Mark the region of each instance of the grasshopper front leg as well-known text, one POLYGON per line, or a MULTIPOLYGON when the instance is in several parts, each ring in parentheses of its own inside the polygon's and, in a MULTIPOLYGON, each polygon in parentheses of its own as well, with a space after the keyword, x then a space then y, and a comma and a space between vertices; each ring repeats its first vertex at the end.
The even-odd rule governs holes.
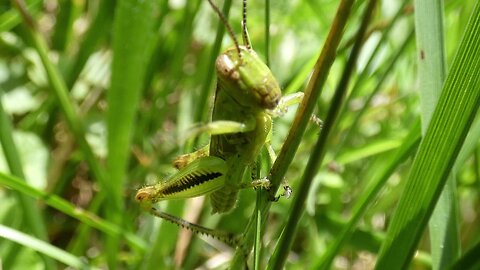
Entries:
POLYGON ((210 122, 206 124, 202 124, 195 126, 189 130, 187 132, 183 139, 187 139, 196 137, 203 133, 206 133, 212 135, 228 134, 239 133, 243 133, 251 131, 255 128, 256 122, 253 117, 244 122, 231 121, 227 120, 219 120, 210 122))
POLYGON ((200 159, 198 158, 209 156, 209 150, 210 146, 208 143, 207 145, 194 152, 181 155, 175 158, 176 159, 172 162, 175 168, 180 169, 184 168, 186 166, 195 160, 200 159))
MULTIPOLYGON (((282 97, 279 102, 277 106, 272 110, 269 110, 268 113, 273 117, 280 117, 284 115, 288 110, 288 106, 289 107, 293 105, 301 103, 304 97, 304 93, 302 92, 297 92, 282 97)), ((323 126, 323 122, 319 117, 314 114, 312 114, 310 120, 311 121, 321 128, 323 126)))

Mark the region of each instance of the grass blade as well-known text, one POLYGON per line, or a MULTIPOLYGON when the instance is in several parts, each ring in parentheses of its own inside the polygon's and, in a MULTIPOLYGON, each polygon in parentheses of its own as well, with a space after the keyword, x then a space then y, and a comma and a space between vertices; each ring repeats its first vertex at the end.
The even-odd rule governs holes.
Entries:
POLYGON ((349 82, 355 66, 358 57, 363 44, 363 38, 372 17, 374 8, 377 0, 373 0, 368 2, 361 24, 356 34, 356 39, 349 58, 341 78, 333 96, 331 106, 328 113, 320 135, 309 159, 299 187, 288 216, 287 222, 278 242, 274 252, 269 262, 268 269, 279 269, 283 267, 287 259, 289 250, 290 250, 298 223, 305 207, 305 202, 314 177, 323 161, 326 151, 325 145, 326 145, 337 119, 342 103, 347 91, 349 82))
POLYGON ((409 178, 394 215, 387 234, 387 238, 382 247, 376 269, 403 269, 407 267, 413 255, 418 242, 446 181, 451 169, 480 104, 480 90, 478 86, 480 80, 480 2, 475 7, 445 83, 439 101, 411 169, 409 178))
MULTIPOLYGON (((446 65, 443 12, 444 8, 442 1, 415 1, 415 15, 417 50, 419 53, 418 65, 419 69, 418 75, 420 88, 420 96, 422 116, 422 134, 424 134, 427 128, 441 92, 443 83, 446 76, 446 65)), ((456 180, 453 173, 448 179, 443 191, 433 212, 429 222, 430 244, 431 248, 433 269, 444 269, 454 261, 459 256, 459 234, 457 224, 456 184, 456 180)))
POLYGON ((345 224, 332 244, 330 244, 328 249, 317 265, 316 269, 331 269, 331 264, 342 246, 352 235, 355 227, 365 211, 371 204, 389 178, 389 177, 402 162, 412 155, 413 155, 420 141, 420 121, 417 121, 417 123, 411 131, 405 138, 401 146, 400 145, 393 155, 389 163, 378 175, 378 176, 371 180, 371 184, 367 187, 363 193, 364 194, 357 202, 353 208, 351 217, 347 224, 345 224))
MULTIPOLYGON (((123 214, 124 209, 123 190, 126 180, 126 174, 130 150, 131 139, 134 126, 134 122, 142 89, 149 56, 151 43, 153 36, 153 28, 155 20, 153 19, 154 1, 125 0, 119 2, 116 8, 114 24, 113 56, 111 86, 107 97, 109 108, 107 114, 107 127, 108 137, 107 141, 108 151, 107 164, 110 180, 105 186, 109 195, 109 204, 108 218, 117 224, 123 224, 123 214)), ((107 244, 108 250, 107 255, 109 266, 113 269, 118 263, 119 238, 114 237, 108 239, 107 244)))
MULTIPOLYGON (((316 62, 311 79, 305 90, 305 96, 298 110, 291 130, 270 172, 269 178, 272 184, 270 191, 273 195, 276 193, 280 184, 283 180, 289 164, 291 163, 300 144, 301 138, 305 131, 311 115, 313 111, 334 60, 343 32, 345 26, 351 10, 353 0, 345 0, 340 3, 328 37, 324 47, 316 62)), ((231 269, 239 269, 244 267, 244 254, 243 250, 237 249, 231 264, 231 269)), ((243 235, 247 242, 251 240, 255 230, 255 223, 251 219, 244 231, 243 235)), ((264 224, 271 204, 266 202, 261 208, 262 218, 264 224)), ((245 250, 250 250, 253 243, 249 242, 244 244, 245 250)))

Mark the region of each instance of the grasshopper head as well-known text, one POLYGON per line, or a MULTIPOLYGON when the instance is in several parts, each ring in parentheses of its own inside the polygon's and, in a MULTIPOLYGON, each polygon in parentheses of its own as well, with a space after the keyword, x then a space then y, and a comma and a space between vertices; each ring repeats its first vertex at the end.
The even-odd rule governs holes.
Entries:
POLYGON ((281 90, 275 78, 269 69, 257 55, 253 50, 248 49, 243 46, 239 46, 241 56, 239 56, 237 48, 234 47, 229 49, 219 56, 216 61, 216 67, 218 78, 224 87, 222 90, 224 91, 242 106, 265 109, 274 109, 277 105, 281 97, 281 90))
POLYGON ((144 209, 148 210, 151 208, 152 204, 156 203, 158 200, 155 195, 156 191, 154 187, 152 186, 147 186, 138 190, 135 199, 144 209))

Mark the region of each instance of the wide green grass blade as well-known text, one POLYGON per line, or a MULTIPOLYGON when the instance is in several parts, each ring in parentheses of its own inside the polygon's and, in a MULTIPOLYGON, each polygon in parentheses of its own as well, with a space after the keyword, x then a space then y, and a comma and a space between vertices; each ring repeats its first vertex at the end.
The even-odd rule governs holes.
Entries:
POLYGON ((315 268, 318 269, 330 269, 333 261, 335 257, 339 252, 344 243, 352 236, 355 227, 364 213, 373 202, 378 194, 396 168, 409 157, 414 154, 420 140, 420 121, 418 121, 411 130, 409 134, 404 138, 402 144, 397 148, 386 166, 371 180, 369 185, 362 194, 363 194, 356 203, 353 208, 351 217, 347 224, 345 224, 332 243, 325 254, 318 262, 315 268))
MULTIPOLYGON (((153 17, 154 1, 120 0, 116 7, 114 23, 113 55, 111 85, 108 95, 107 129, 108 135, 107 143, 108 151, 107 164, 109 175, 109 181, 105 184, 109 197, 108 218, 120 226, 124 223, 123 219, 124 203, 123 192, 126 181, 126 174, 130 153, 131 140, 139 101, 142 92, 146 69, 151 50, 150 46, 153 39, 153 27, 155 21, 153 17)), ((118 257, 120 245, 120 239, 114 237, 107 240, 107 255, 109 266, 113 269, 118 263, 118 257)))
MULTIPOLYGON (((418 0, 414 2, 415 4, 415 17, 418 64, 419 91, 421 104, 422 120, 422 134, 425 134, 427 128, 441 92, 443 83, 446 76, 446 69, 445 42, 443 24, 444 26, 444 7, 442 1, 422 1, 418 0)), ((430 243, 432 256, 433 269, 444 269, 454 261, 458 257, 459 251, 459 243, 457 222, 456 185, 455 177, 452 173, 449 177, 430 219, 429 224, 430 243)))
POLYGON ((443 87, 442 93, 411 169, 407 184, 395 212, 387 234, 387 238, 381 249, 379 259, 376 266, 377 269, 404 269, 408 266, 442 189, 453 165, 480 104, 480 57, 480 3, 477 2, 468 24, 449 73, 443 87))

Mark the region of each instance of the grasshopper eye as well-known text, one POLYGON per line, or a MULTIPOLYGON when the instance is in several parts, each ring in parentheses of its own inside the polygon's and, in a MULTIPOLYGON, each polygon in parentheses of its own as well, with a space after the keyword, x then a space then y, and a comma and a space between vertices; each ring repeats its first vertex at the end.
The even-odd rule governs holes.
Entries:
POLYGON ((152 201, 152 199, 154 196, 153 192, 154 190, 150 187, 146 187, 139 189, 136 195, 135 196, 135 200, 138 202, 152 201))
POLYGON ((145 192, 141 190, 139 191, 138 191, 135 197, 135 200, 139 202, 144 201, 147 197, 148 199, 148 194, 145 192))

